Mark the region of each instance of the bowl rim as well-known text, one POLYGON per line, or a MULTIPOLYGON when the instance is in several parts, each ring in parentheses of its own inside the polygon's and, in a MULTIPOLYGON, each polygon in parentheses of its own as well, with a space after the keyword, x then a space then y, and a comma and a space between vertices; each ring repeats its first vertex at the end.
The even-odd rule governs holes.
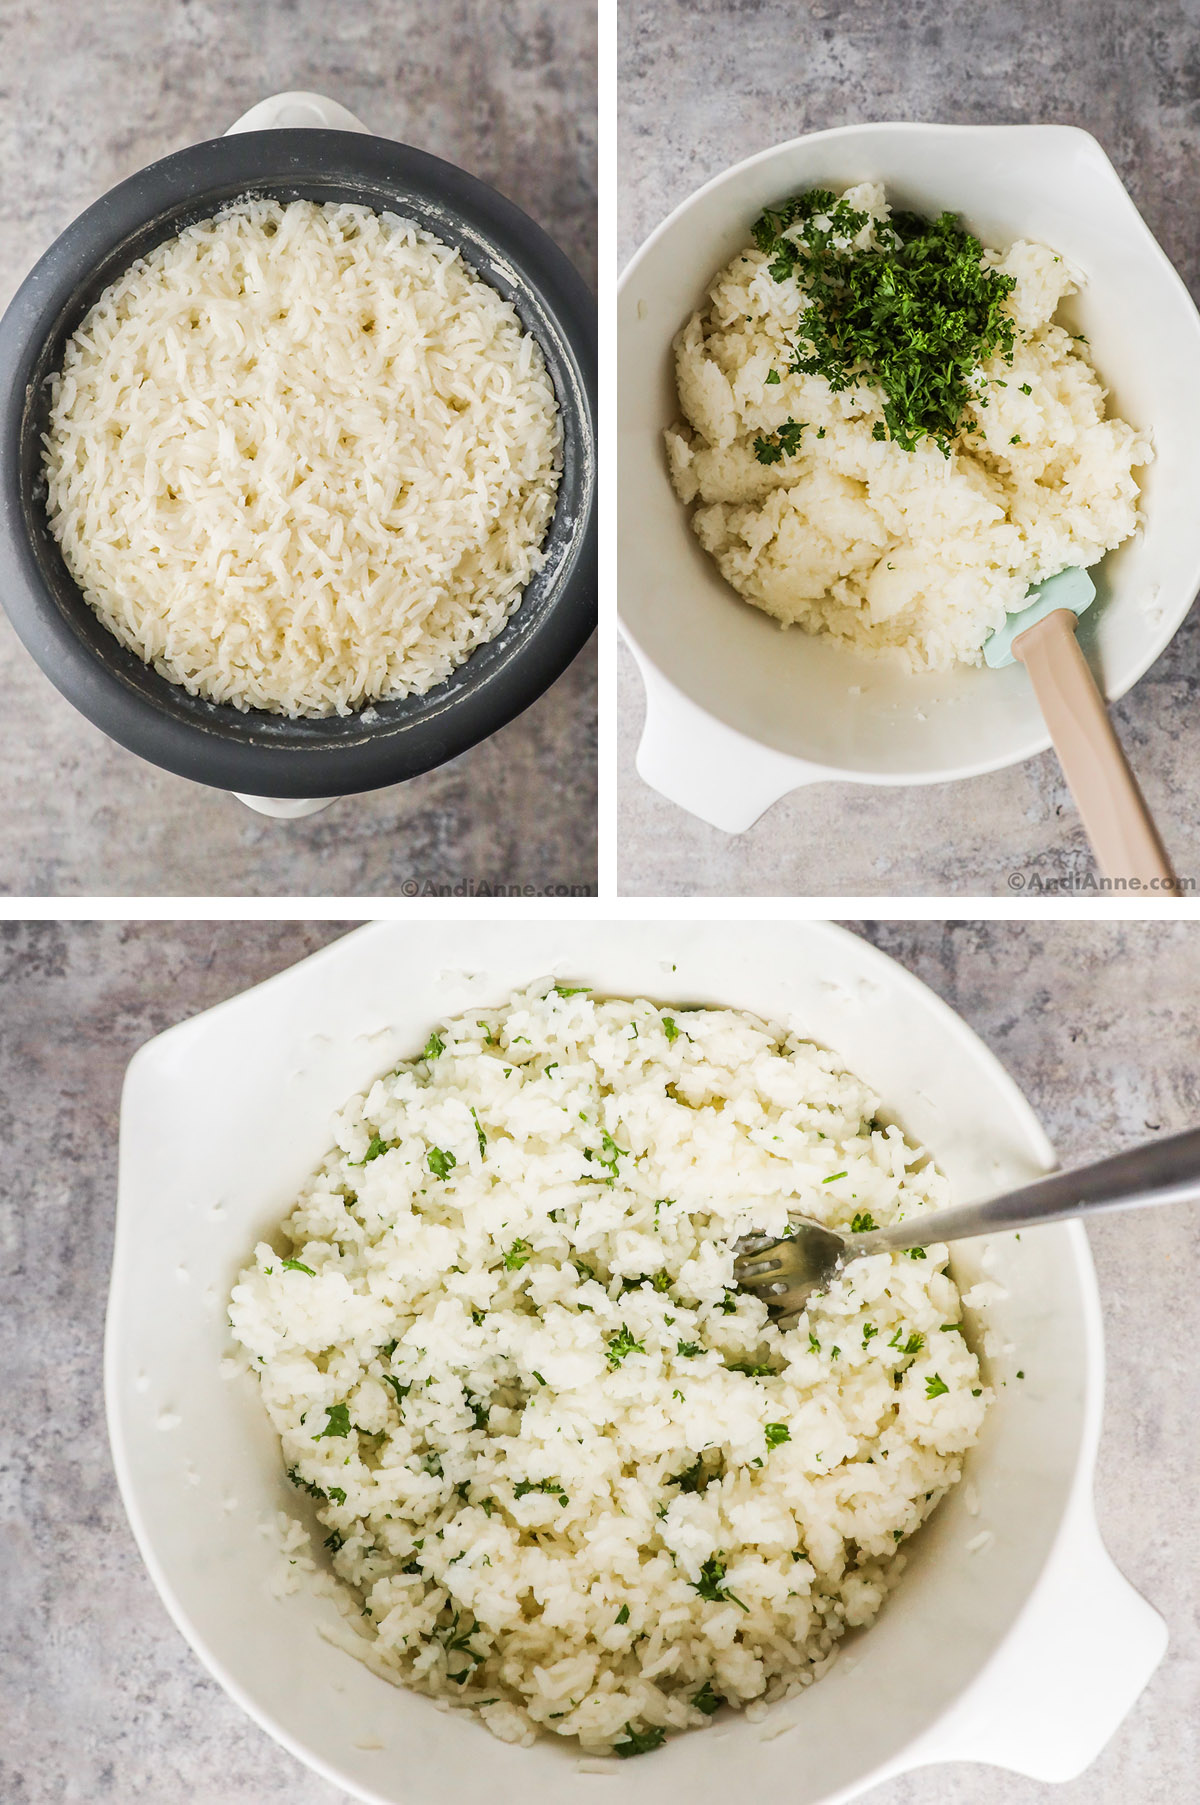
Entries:
MULTIPOLYGON (((1078 142, 1098 161, 1141 230, 1145 251, 1184 303, 1196 335, 1200 356, 1200 311, 1187 286, 1142 215, 1116 167, 1097 138, 1083 127, 1055 122, 956 123, 887 119, 865 121, 808 132, 768 145, 711 176, 678 203, 640 243, 621 272, 616 286, 619 309, 647 257, 702 199, 744 173, 805 146, 890 134, 928 138, 1041 137, 1078 142)), ((756 758, 764 754, 792 772, 792 788, 811 782, 834 781, 888 787, 932 785, 978 777, 1019 764, 1052 748, 1051 735, 1037 724, 1004 753, 935 768, 897 771, 844 766, 782 750, 716 715, 688 691, 680 688, 673 673, 657 662, 641 643, 623 605, 618 584, 617 630, 633 657, 645 690, 648 723, 651 711, 677 712, 672 697, 685 697, 687 704, 756 758)), ((1116 681, 1101 685, 1107 702, 1118 701, 1141 680, 1182 627, 1200 590, 1200 549, 1198 545, 1189 581, 1191 597, 1167 632, 1147 635, 1145 652, 1116 681)))
MULTIPOLYGON (((183 1045, 221 1014, 230 1014, 254 994, 296 983, 297 973, 336 966, 350 948, 371 947, 377 970, 406 945, 406 930, 397 922, 376 922, 352 931, 272 976, 172 1026, 140 1045, 127 1066, 121 1101, 121 1156, 112 1268, 106 1312, 104 1352, 104 1395, 111 1453, 121 1499, 140 1554, 169 1616, 202 1664, 260 1727, 304 1764, 367 1805, 394 1805, 394 1796, 371 1789, 304 1744, 231 1674, 223 1658, 193 1623, 158 1554, 124 1431, 122 1321, 128 1309, 126 1247, 132 1232, 125 1167, 132 1127, 128 1114, 144 1068, 165 1057, 172 1062, 183 1045)), ((1020 1608, 979 1670, 970 1676, 937 1719, 871 1771, 822 1798, 822 1805, 837 1805, 920 1762, 905 1760, 908 1752, 935 1745, 938 1733, 970 1695, 987 1684, 989 1674, 1018 1637, 1069 1531, 1073 1505, 1089 1498, 1101 1433, 1105 1381, 1105 1352, 1100 1294, 1086 1233, 1078 1221, 1055 1225, 1079 1289, 1082 1392, 1079 1402, 1078 1436, 1061 1518, 1020 1608)), ((961 1014, 901 962, 837 923, 813 921, 785 924, 802 935, 806 953, 816 961, 827 948, 830 969, 837 969, 847 955, 880 974, 881 984, 902 998, 911 997, 947 1038, 969 1050, 980 1068, 988 1073, 991 1095, 1003 1100, 1020 1132, 1024 1152, 1050 1170, 1056 1162, 1053 1148, 1028 1098, 991 1048, 961 1014)), ((562 923, 572 936, 587 934, 589 923, 562 923)), ((645 924, 658 933, 669 924, 645 924)), ((725 1007, 748 1006, 725 1000, 725 1007)))
MULTIPOLYGON (((180 776, 228 790, 289 798, 336 796, 402 781, 455 758, 517 716, 554 682, 585 644, 595 625, 596 497, 595 409, 596 351, 595 307, 590 292, 562 250, 535 221, 491 186, 453 163, 374 133, 295 126, 229 134, 183 147, 134 172, 85 208, 41 254, 0 321, 0 366, 9 376, 0 410, 0 571, 5 572, 4 604, 18 636, 52 683, 87 719, 127 749, 180 776), (407 188, 414 208, 453 222, 456 235, 479 247, 518 305, 524 294, 539 317, 522 323, 540 339, 556 378, 564 447, 579 494, 566 514, 561 493, 544 542, 551 564, 533 610, 522 620, 525 597, 498 634, 424 696, 375 703, 375 718, 327 716, 330 737, 286 738, 291 718, 190 697, 107 634, 72 583, 70 620, 45 579, 29 525, 30 501, 22 467, 34 398, 30 379, 51 340, 74 328, 90 303, 81 299, 98 268, 139 255, 146 228, 162 217, 164 238, 245 193, 339 185, 339 177, 396 197, 378 203, 403 214, 407 188), (90 623, 94 623, 95 645, 82 638, 90 623)), ((483 279, 506 291, 485 269, 483 279)))

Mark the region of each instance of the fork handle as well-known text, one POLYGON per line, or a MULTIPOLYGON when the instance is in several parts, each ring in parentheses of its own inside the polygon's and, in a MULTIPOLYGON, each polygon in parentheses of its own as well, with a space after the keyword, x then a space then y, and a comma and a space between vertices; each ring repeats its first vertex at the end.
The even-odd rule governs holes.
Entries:
POLYGON ((1028 1185, 981 1202, 956 1206, 933 1214, 917 1216, 895 1225, 847 1237, 847 1255, 852 1258, 887 1251, 906 1251, 919 1246, 1118 1210, 1200 1200, 1200 1129, 1194 1129, 1111 1156, 1095 1164, 1051 1174, 1028 1185))

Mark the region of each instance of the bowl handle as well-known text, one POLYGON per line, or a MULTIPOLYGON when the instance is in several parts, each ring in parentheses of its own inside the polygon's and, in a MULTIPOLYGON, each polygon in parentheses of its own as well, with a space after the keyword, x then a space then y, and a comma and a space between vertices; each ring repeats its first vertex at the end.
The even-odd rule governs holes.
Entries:
POLYGON ((985 1762, 1050 1783, 1075 1779, 1097 1757, 1144 1690, 1165 1652, 1169 1634, 1162 1618, 1121 1575, 1102 1543, 1089 1488, 1068 1511, 1058 1542, 1031 1601, 1003 1647, 960 1706, 932 1732, 912 1766, 954 1760, 985 1762))
POLYGON ((646 696, 646 718, 635 765, 643 780, 662 795, 723 832, 734 835, 747 831, 771 805, 794 789, 827 775, 819 768, 766 747, 722 723, 696 705, 655 668, 639 658, 646 696))
POLYGON ((226 134, 280 128, 296 128, 311 127, 368 133, 369 129, 342 105, 326 97, 309 91, 288 91, 264 99, 251 108, 228 128, 226 134))

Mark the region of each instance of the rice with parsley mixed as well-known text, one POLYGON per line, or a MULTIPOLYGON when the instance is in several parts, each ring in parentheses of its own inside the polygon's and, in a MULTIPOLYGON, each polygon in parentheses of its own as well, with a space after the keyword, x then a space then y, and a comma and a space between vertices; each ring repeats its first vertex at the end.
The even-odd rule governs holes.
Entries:
POLYGON ((815 189, 760 217, 752 244, 714 277, 703 306, 685 325, 675 344, 680 420, 665 434, 671 477, 697 536, 735 591, 780 621, 920 670, 980 662, 983 643, 1026 599, 1030 586, 1071 566, 1091 566, 1135 532, 1139 499, 1134 470, 1153 456, 1146 437, 1118 418, 1106 417, 1106 393, 1081 341, 1053 317, 1083 278, 1049 247, 1018 240, 1003 253, 983 247, 948 213, 933 222, 890 209, 882 184, 865 182, 841 195, 815 189))
POLYGON ((872 1621, 904 1562, 898 1549, 957 1480, 990 1398, 959 1325, 962 1305, 941 1247, 859 1261, 787 1331, 730 1284, 734 1242, 748 1231, 783 1232, 792 1213, 860 1227, 945 1203, 945 1183, 924 1154, 875 1117, 879 1101, 827 1051, 740 1012, 603 999, 566 984, 531 991, 438 1028, 420 1056, 351 1099, 334 1123, 335 1149, 232 1292, 231 1324, 253 1361, 292 1483, 314 1500, 333 1567, 371 1663, 401 1683, 476 1711, 499 1738, 529 1743, 539 1731, 575 1738, 590 1752, 643 1753, 674 1732, 706 1725, 723 1702, 757 1713, 821 1675, 847 1629, 872 1621))

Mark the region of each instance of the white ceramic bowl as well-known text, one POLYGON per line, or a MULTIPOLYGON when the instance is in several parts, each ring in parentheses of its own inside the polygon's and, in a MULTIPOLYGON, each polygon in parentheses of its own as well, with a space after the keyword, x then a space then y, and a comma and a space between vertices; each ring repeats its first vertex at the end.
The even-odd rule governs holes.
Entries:
MULTIPOLYGON (((826 1678, 755 1725, 732 1713, 636 1762, 587 1762, 552 1740, 525 1751, 496 1743, 476 1722, 381 1680, 319 1633, 343 1626, 331 1601, 302 1592, 277 1600, 268 1587, 280 1557, 259 1529, 271 1512, 304 1513, 251 1378, 222 1379, 228 1292, 257 1239, 271 1234, 329 1143, 329 1117, 347 1095, 422 1045, 432 1024, 470 1004, 495 1003, 542 974, 569 977, 611 993, 737 1005, 795 1025, 839 1051, 936 1155, 960 1199, 1028 1178, 1052 1165, 1052 1152, 1033 1115, 999 1065, 957 1017, 905 971, 856 938, 826 926, 771 924, 385 924, 362 930, 260 987, 159 1036, 130 1065, 122 1108, 119 1200, 106 1352, 106 1394, 114 1458, 124 1500, 145 1561, 177 1625, 220 1682, 283 1745, 354 1796, 378 1805, 428 1805, 458 1797, 511 1805, 596 1805, 599 1768, 619 1775, 622 1800, 648 1805, 670 1792, 701 1805, 724 1805, 751 1785, 756 1796, 828 1805, 907 1768, 956 1757, 997 1762, 1044 1778, 1068 1778, 1090 1761, 1147 1680, 1166 1643, 1162 1622, 1114 1570, 1098 1539, 1090 1496, 1102 1395, 1102 1349, 1094 1279, 1083 1232, 1060 1226, 992 1242, 991 1271, 1010 1291, 989 1320, 1015 1351, 991 1367, 998 1400, 967 1466, 980 1514, 960 1485, 911 1544, 910 1568, 874 1626, 853 1640, 826 1678)), ((965 1282, 980 1274, 984 1243, 961 1244, 955 1270, 965 1282)))
POLYGON ((997 769, 1043 750, 1050 743, 1023 667, 913 675, 778 624, 737 597, 699 546, 668 480, 661 431, 678 417, 671 342, 718 270, 744 245, 761 208, 806 187, 883 179, 893 204, 927 213, 951 209, 988 244, 1002 246, 1021 236, 1051 244, 1086 272, 1087 286, 1059 315, 1085 333, 1117 414, 1152 433, 1157 461, 1142 473, 1145 527, 1095 571, 1099 596, 1081 624, 1080 639, 1110 698, 1120 697, 1156 659, 1184 618, 1200 583, 1200 514, 1194 499, 1200 392, 1200 316, 1095 139, 1075 128, 873 124, 821 132, 766 150, 705 185, 660 225, 629 266, 619 291, 619 594, 622 625, 646 681, 647 719, 637 765, 645 781, 698 816, 731 832, 742 831, 777 797, 807 782, 836 779, 882 784, 938 782, 997 769))

